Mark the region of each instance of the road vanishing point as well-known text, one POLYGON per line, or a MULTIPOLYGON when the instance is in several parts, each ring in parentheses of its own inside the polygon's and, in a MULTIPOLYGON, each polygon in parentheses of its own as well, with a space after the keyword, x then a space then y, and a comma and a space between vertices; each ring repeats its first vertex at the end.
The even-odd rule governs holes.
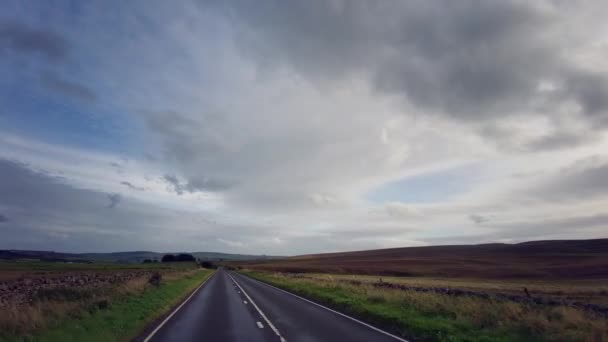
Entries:
POLYGON ((249 342, 264 341, 294 342, 331 341, 359 341, 363 342, 378 341, 405 341, 405 340, 360 321, 285 291, 235 272, 227 271, 220 268, 205 282, 151 331, 140 339, 145 342, 188 341, 245 341, 249 342))

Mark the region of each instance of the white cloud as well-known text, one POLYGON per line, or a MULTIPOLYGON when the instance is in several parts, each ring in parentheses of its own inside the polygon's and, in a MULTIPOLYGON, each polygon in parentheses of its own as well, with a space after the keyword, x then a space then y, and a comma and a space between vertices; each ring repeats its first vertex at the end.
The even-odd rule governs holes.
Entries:
POLYGON ((221 243, 231 247, 235 247, 240 248, 244 246, 244 243, 239 241, 227 240, 222 238, 218 238, 217 241, 219 241, 221 243))

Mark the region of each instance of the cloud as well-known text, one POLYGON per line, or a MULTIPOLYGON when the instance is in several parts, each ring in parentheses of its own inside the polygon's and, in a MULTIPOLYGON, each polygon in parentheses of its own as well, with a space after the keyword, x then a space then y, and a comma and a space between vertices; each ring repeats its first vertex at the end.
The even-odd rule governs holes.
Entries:
POLYGON ((7 217, 4 215, 0 214, 0 223, 4 223, 9 221, 8 217, 7 217))
POLYGON ((560 201, 564 200, 573 201, 578 201, 582 198, 590 199, 608 196, 608 160, 599 156, 593 156, 576 161, 569 166, 560 170, 550 179, 538 185, 529 195, 543 199, 560 201))
POLYGON ((97 97, 93 90, 83 84, 62 79, 53 74, 47 73, 42 78, 42 84, 49 89, 60 94, 80 100, 88 102, 95 102, 97 99, 97 97))
POLYGON ((122 181, 119 183, 125 186, 130 189, 138 191, 144 191, 146 190, 145 187, 136 186, 131 183, 127 181, 122 181))
POLYGON ((108 203, 107 208, 111 208, 110 209, 114 208, 119 204, 122 199, 121 195, 119 194, 113 193, 115 194, 108 194, 107 196, 109 200, 109 205, 108 203))
MULTIPOLYGON (((426 115, 440 114, 470 123, 489 122, 511 116, 528 116, 549 117, 572 103, 580 106, 580 119, 605 124, 608 110, 608 74, 581 63, 568 51, 588 49, 594 53, 591 27, 564 15, 574 12, 583 20, 595 19, 592 12, 603 9, 602 2, 570 3, 544 1, 531 3, 523 1, 475 2, 428 1, 424 2, 372 3, 360 1, 298 2, 279 3, 271 1, 255 2, 220 2, 218 7, 235 28, 238 45, 245 56, 255 59, 262 69, 276 70, 287 66, 317 84, 333 84, 364 78, 381 94, 399 96, 426 115)), ((538 148, 554 145, 555 140, 536 143, 538 148)), ((571 143, 583 142, 582 138, 570 138, 571 143)))
POLYGON ((582 107, 585 113, 594 116, 602 116, 605 120, 608 107, 608 74, 605 72, 592 72, 583 70, 573 71, 567 80, 563 91, 564 95, 574 97, 582 107))
POLYGON ((229 189, 234 186, 236 182, 230 181, 225 181, 221 179, 217 178, 212 178, 204 177, 201 179, 192 180, 187 183, 185 187, 188 191, 192 192, 199 191, 220 191, 229 189))
POLYGON ((404 203, 394 202, 385 204, 385 209, 389 215, 396 218, 410 218, 420 216, 420 212, 414 208, 414 207, 404 203))
POLYGON ((227 240, 222 238, 219 238, 216 240, 231 247, 235 247, 239 248, 244 246, 244 244, 242 242, 238 241, 227 240))
POLYGON ((188 181, 183 183, 174 175, 164 175, 163 178, 179 196, 186 192, 188 193, 192 193, 204 191, 214 191, 223 190, 229 188, 231 184, 216 180, 204 178, 199 178, 188 181))
POLYGON ((521 220, 508 223, 496 224, 491 224, 492 228, 499 230, 486 237, 496 240, 503 238, 513 238, 515 235, 519 241, 532 240, 542 240, 560 238, 571 235, 574 230, 580 233, 586 232, 590 232, 596 236, 606 236, 601 234, 608 226, 608 214, 599 213, 599 214, 582 215, 559 218, 544 218, 540 220, 521 220))
POLYGON ((592 144, 602 141, 603 130, 590 122, 580 121, 579 117, 568 112, 564 113, 552 112, 552 117, 517 117, 484 123, 477 128, 477 133, 493 145, 503 152, 512 153, 546 152, 563 150, 592 144))
POLYGON ((489 221, 490 220, 486 217, 481 215, 475 214, 471 214, 470 216, 469 214, 469 219, 476 224, 481 224, 489 221))
POLYGON ((20 23, 12 22, 0 22, 0 51, 4 50, 8 50, 20 53, 40 55, 52 62, 60 62, 66 59, 68 51, 68 41, 61 35, 48 28, 43 29, 30 27, 20 23))
POLYGON ((583 145, 595 141, 600 137, 592 130, 587 131, 575 132, 558 132, 548 135, 540 136, 527 144, 526 149, 534 151, 541 151, 562 149, 574 146, 583 145))

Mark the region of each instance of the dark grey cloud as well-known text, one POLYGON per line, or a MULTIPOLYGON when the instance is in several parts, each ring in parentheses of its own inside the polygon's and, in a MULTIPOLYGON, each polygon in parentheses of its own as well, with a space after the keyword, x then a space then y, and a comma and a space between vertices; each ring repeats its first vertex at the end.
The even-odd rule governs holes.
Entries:
POLYGON ((2 214, 0 214, 0 223, 4 223, 9 221, 8 217, 2 214))
POLYGON ((231 21, 235 28, 238 44, 245 54, 253 58, 264 68, 278 68, 287 65, 306 77, 323 82, 365 77, 381 93, 401 95, 417 107, 467 121, 494 120, 517 113, 536 111, 549 116, 566 101, 573 101, 579 104, 586 119, 595 122, 604 122, 608 112, 608 75, 587 70, 563 55, 579 42, 570 42, 561 13, 579 10, 561 2, 539 4, 522 1, 412 1, 390 2, 348 1, 270 1, 238 2, 220 2, 217 6, 231 21), (538 88, 545 81, 553 82, 557 88, 547 92, 538 88))
POLYGON ((143 187, 141 187, 134 185, 131 183, 127 181, 122 181, 119 183, 125 186, 130 189, 138 191, 144 191, 147 190, 143 187))
POLYGON ((422 239, 427 243, 433 245, 482 243, 507 242, 521 242, 539 240, 564 239, 582 239, 605 238, 605 232, 608 227, 608 214, 583 214, 579 215, 553 218, 535 219, 520 218, 517 220, 506 223, 496 222, 488 222, 483 227, 489 229, 481 234, 463 235, 452 235, 422 239))
MULTIPOLYGON (((103 192, 76 188, 67 184, 63 180, 44 173, 30 170, 26 165, 0 158, 0 206, 3 210, 2 216, 10 219, 10 224, 3 224, 0 248, 10 248, 82 252, 91 251, 158 250, 218 250, 219 245, 208 244, 210 240, 204 238, 211 233, 217 234, 217 227, 195 219, 200 213, 191 215, 187 212, 164 209, 126 197, 121 197, 103 192), (178 232, 167 227, 176 227, 196 224, 196 230, 178 232), (109 210, 101 210, 109 204, 116 203, 117 198, 120 204, 109 210)), ((231 235, 243 235, 244 231, 236 229, 225 237, 232 240, 231 235)))
POLYGON ((108 203, 107 208, 114 208, 119 204, 122 199, 121 195, 116 193, 112 194, 107 194, 108 199, 109 201, 109 205, 108 203))
POLYGON ((572 71, 570 76, 567 79, 566 86, 562 93, 566 96, 574 97, 583 108, 585 113, 595 116, 603 116, 605 118, 608 105, 608 73, 599 71, 593 72, 579 70, 581 71, 572 71))
POLYGON ((163 152, 165 157, 170 160, 186 163, 201 155, 213 155, 222 149, 221 141, 218 141, 217 134, 212 131, 219 128, 219 125, 225 124, 220 116, 201 113, 184 113, 171 110, 165 111, 149 111, 144 113, 146 122, 149 128, 160 136, 163 141, 165 148, 163 152), (198 132, 196 140, 191 140, 185 141, 184 136, 192 134, 195 129, 198 132), (204 120, 200 120, 201 116, 204 120))
POLYGON ((97 209, 104 207, 106 201, 104 193, 96 193, 92 196, 84 196, 84 190, 76 189, 63 185, 60 178, 50 176, 43 172, 35 172, 31 170, 24 164, 4 159, 0 159, 0 198, 0 204, 8 205, 17 207, 28 208, 33 212, 37 212, 42 215, 48 210, 49 213, 57 209, 59 210, 64 202, 74 199, 76 203, 80 203, 80 207, 93 207, 97 209))
POLYGON ((602 131, 592 127, 574 129, 565 125, 565 127, 559 127, 553 131, 544 134, 531 137, 523 137, 519 128, 502 125, 498 122, 488 122, 477 129, 478 134, 492 142, 498 149, 509 152, 527 152, 550 151, 597 142, 602 137, 602 131))
POLYGON ((554 177, 531 191, 530 196, 537 197, 545 200, 556 201, 588 199, 608 196, 608 162, 598 157, 592 157, 575 162, 572 166, 562 170, 554 177))
POLYGON ((577 232, 578 236, 601 237, 606 228, 608 228, 608 214, 596 214, 592 215, 584 215, 551 219, 545 219, 538 221, 522 221, 510 223, 498 224, 500 223, 489 225, 498 231, 487 236, 495 240, 507 238, 516 238, 521 241, 530 240, 548 239, 557 236, 570 236, 573 232, 577 232))
POLYGON ((68 52, 68 43, 65 37, 50 29, 33 28, 20 23, 12 22, 0 22, 0 51, 10 51, 27 54, 38 54, 50 61, 54 62, 58 62, 66 59, 68 52))
POLYGON ((486 217, 478 214, 471 214, 470 216, 469 214, 469 219, 476 224, 480 224, 488 222, 490 220, 486 217))
POLYGON ((172 188, 178 195, 182 195, 183 194, 186 187, 186 186, 181 183, 180 182, 175 175, 165 175, 163 178, 172 188))
POLYGON ((524 148, 529 151, 540 151, 555 150, 568 147, 580 145, 599 140, 599 135, 594 130, 583 130, 585 131, 571 132, 556 132, 552 134, 541 136, 526 144, 524 148))
POLYGON ((120 240, 142 228, 134 222, 135 217, 131 218, 118 208, 109 212, 101 209, 107 206, 108 194, 101 192, 79 189, 66 185, 61 179, 44 173, 30 170, 26 165, 12 161, 0 159, 0 206, 4 208, 4 217, 10 217, 11 223, 2 232, 1 248, 28 248, 48 250, 49 249, 94 250, 98 248, 113 250, 112 244, 116 243, 115 248, 120 248, 120 240), (130 227, 131 231, 120 231, 123 224, 130 227))
POLYGON ((227 189, 231 187, 231 183, 213 179, 201 178, 194 178, 190 180, 185 182, 181 182, 175 175, 164 175, 163 178, 169 185, 173 191, 179 195, 181 195, 186 192, 191 193, 205 191, 218 191, 227 189))
POLYGON ((48 73, 42 76, 41 82, 44 86, 49 89, 57 93, 80 100, 90 102, 94 102, 97 100, 97 96, 93 90, 87 86, 83 84, 76 82, 66 80, 58 77, 54 74, 48 73))

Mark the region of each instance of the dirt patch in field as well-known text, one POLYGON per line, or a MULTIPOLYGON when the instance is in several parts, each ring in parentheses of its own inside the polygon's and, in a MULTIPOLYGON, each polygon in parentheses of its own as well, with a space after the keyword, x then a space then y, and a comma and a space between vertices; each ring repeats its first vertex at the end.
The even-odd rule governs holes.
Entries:
POLYGON ((152 271, 134 270, 134 271, 88 272, 53 273, 47 274, 22 275, 16 279, 0 281, 0 307, 31 305, 37 299, 44 299, 44 293, 49 293, 48 290, 57 289, 98 290, 102 290, 118 284, 125 283, 131 280, 152 275, 152 271))

